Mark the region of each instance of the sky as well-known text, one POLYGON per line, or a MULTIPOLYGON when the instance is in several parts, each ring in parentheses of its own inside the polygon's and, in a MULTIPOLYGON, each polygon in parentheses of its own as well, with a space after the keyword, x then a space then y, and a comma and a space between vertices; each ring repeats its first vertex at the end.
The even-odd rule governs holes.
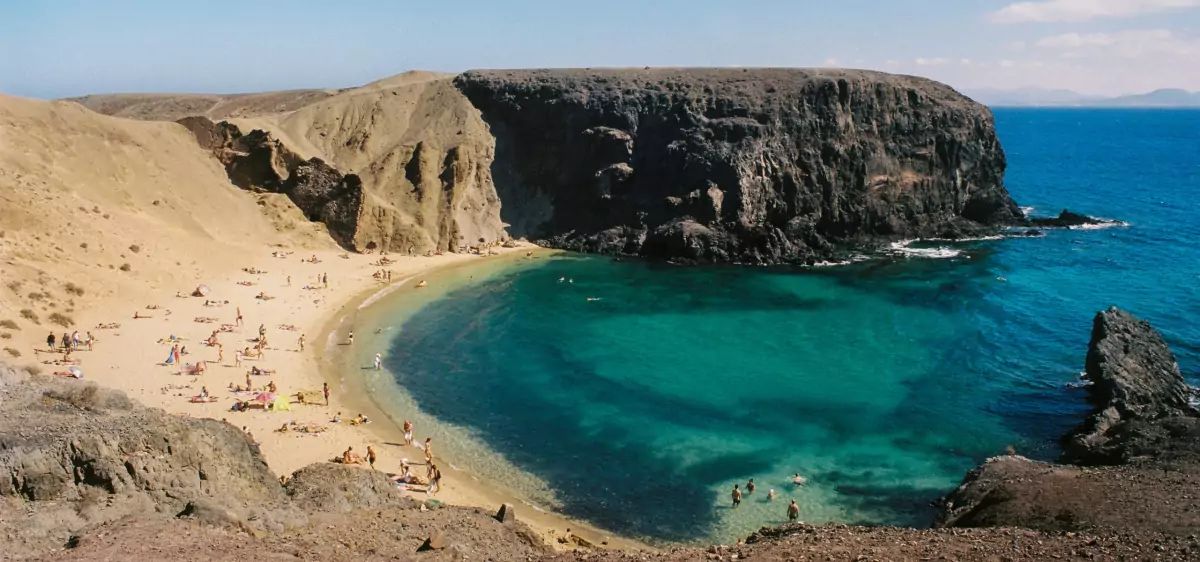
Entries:
POLYGON ((110 92, 246 92, 297 88, 354 86, 412 69, 454 72, 475 68, 698 66, 842 66, 928 76, 961 89, 1065 88, 1088 94, 1116 95, 1169 87, 1200 90, 1200 0, 878 0, 691 0, 507 1, 497 0, 411 1, 400 0, 278 1, 274 0, 136 1, 0 0, 0 92, 28 97, 51 98, 110 92))

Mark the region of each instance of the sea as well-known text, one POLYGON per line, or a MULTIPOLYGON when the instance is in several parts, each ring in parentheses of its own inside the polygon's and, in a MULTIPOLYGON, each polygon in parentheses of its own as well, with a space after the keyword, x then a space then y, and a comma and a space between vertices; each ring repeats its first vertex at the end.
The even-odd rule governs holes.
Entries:
POLYGON ((621 535, 659 544, 732 541, 766 525, 785 524, 787 503, 796 500, 802 521, 921 526, 933 522, 938 498, 955 488, 972 466, 1011 447, 1024 456, 1051 461, 1059 454, 1059 438, 1088 414, 1085 382, 1080 379, 1094 314, 1116 304, 1151 322, 1170 343, 1190 384, 1200 379, 1200 110, 996 109, 995 123, 1009 162, 1005 184, 1031 215, 1053 215, 1064 208, 1121 222, 1105 228, 1048 230, 1043 238, 1009 237, 959 242, 912 241, 858 262, 820 267, 689 267, 566 253, 449 270, 420 290, 398 290, 363 309, 359 333, 369 334, 354 351, 360 364, 382 351, 386 371, 362 371, 373 398, 394 420, 414 419, 419 440, 429 434, 456 468, 526 499, 522 509, 554 510, 621 535), (736 484, 745 492, 740 506, 732 507, 731 492, 736 484))

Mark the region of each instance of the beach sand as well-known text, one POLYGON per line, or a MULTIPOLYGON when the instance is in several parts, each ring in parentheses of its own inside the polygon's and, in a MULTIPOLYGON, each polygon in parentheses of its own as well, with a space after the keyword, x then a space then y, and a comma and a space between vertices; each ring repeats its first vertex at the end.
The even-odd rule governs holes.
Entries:
MULTIPOLYGON (((363 456, 369 444, 378 452, 377 469, 397 473, 402 457, 414 464, 414 474, 425 477, 424 460, 420 448, 403 446, 402 431, 364 394, 363 386, 333 371, 344 336, 343 317, 367 300, 391 291, 415 291, 422 276, 442 267, 492 259, 537 259, 524 257, 535 247, 497 250, 501 254, 519 252, 520 256, 483 257, 469 254, 450 254, 428 257, 388 257, 395 262, 384 267, 377 265, 380 256, 347 254, 338 250, 300 251, 276 258, 267 247, 251 258, 245 251, 229 257, 229 263, 265 272, 253 274, 234 268, 199 277, 194 284, 161 287, 161 291, 111 297, 95 303, 77 315, 81 338, 89 331, 97 338, 94 349, 75 351, 86 380, 122 390, 143 403, 176 414, 225 420, 253 435, 273 472, 283 477, 306 465, 336 458, 349 446, 363 456), (281 396, 309 390, 319 395, 324 381, 331 383, 331 404, 292 404, 290 411, 274 412, 258 409, 242 412, 229 411, 236 399, 249 400, 256 394, 229 391, 229 385, 244 385, 251 366, 273 370, 271 375, 250 377, 256 390, 274 381, 281 396), (182 374, 181 365, 163 365, 172 348, 171 335, 188 351, 180 360, 187 365, 206 360, 206 373, 196 376, 182 374), (269 343, 262 359, 243 358, 241 367, 235 367, 235 349, 252 348, 260 325, 264 327, 269 343), (236 324, 237 308, 242 309, 243 326, 218 334, 225 360, 218 361, 218 348, 203 343, 221 324, 236 324), (323 433, 276 432, 284 424, 293 421, 300 426, 313 425, 328 428, 323 433), (204 386, 216 400, 208 403, 189 402, 204 386), (392 271, 391 284, 371 277, 380 268, 392 271), (364 412, 373 423, 351 426, 351 417, 364 412), (208 287, 207 296, 189 296, 199 284, 208 287), (98 324, 119 322, 119 329, 97 329, 98 324), (306 337, 305 350, 298 349, 301 333, 306 337), (328 275, 328 287, 319 281, 320 275, 328 275), (342 423, 329 422, 340 411, 342 423), (196 318, 212 318, 213 322, 197 322, 196 318), (301 261, 315 256, 320 263, 301 261), (273 298, 255 298, 261 292, 273 298)), ((439 501, 494 511, 504 502, 516 505, 519 518, 537 530, 549 544, 562 548, 558 538, 575 535, 595 545, 632 548, 645 546, 552 513, 530 509, 509 491, 494 488, 450 466, 454 459, 434 458, 444 474, 443 489, 431 496, 439 501)), ((46 352, 43 332, 38 339, 28 332, 22 344, 41 361, 59 358, 63 354, 46 352)), ((64 367, 42 365, 46 375, 64 367)), ((427 497, 424 492, 410 492, 419 500, 427 497)), ((416 444, 424 439, 417 427, 416 444)))

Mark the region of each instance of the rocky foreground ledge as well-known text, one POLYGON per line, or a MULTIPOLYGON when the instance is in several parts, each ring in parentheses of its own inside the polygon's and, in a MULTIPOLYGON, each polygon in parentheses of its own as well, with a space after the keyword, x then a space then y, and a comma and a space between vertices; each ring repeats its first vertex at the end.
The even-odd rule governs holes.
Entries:
POLYGON ((1148 324, 1114 307, 1096 316, 1086 366, 1095 412, 1065 439, 1064 464, 1037 462, 1015 455, 996 457, 977 467, 947 499, 937 529, 832 525, 765 528, 736 544, 646 552, 592 551, 553 553, 509 511, 500 517, 474 509, 448 507, 426 510, 398 493, 380 472, 331 464, 309 465, 281 485, 270 473, 256 447, 243 432, 223 422, 174 416, 133 404, 124 394, 78 381, 49 380, 0 367, 0 511, 0 549, 5 559, 105 560, 147 559, 508 560, 906 560, 910 559, 1041 560, 1060 558, 1194 560, 1200 557, 1200 416, 1188 403, 1189 391, 1165 342, 1148 324))
POLYGON ((1086 361, 1085 375, 1095 413, 1064 438, 1063 464, 1044 463, 1013 455, 992 458, 969 474, 959 488, 948 496, 940 525, 964 527, 1017 526, 1050 531, 1103 530, 1114 532, 1163 532, 1194 538, 1200 531, 1200 414, 1188 403, 1191 392, 1182 377, 1175 358, 1160 335, 1149 324, 1115 307, 1096 315, 1086 361))

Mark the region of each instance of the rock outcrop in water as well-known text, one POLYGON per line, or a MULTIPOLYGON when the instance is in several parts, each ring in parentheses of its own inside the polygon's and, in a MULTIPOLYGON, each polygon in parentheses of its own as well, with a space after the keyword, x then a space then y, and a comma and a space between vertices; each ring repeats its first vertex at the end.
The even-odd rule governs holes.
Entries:
POLYGON ((764 263, 803 262, 830 255, 838 248, 883 237, 961 236, 1020 220, 1020 213, 1002 184, 1005 161, 988 110, 944 85, 925 79, 864 71, 779 69, 589 70, 470 71, 456 78, 455 83, 481 112, 497 141, 493 176, 511 234, 544 240, 553 246, 596 252, 621 252, 698 261, 764 263))
POLYGON ((1063 464, 1044 463, 1013 455, 992 458, 968 474, 961 486, 946 498, 946 508, 939 523, 945 527, 1020 526, 1044 530, 1065 531, 1100 529, 1129 532, 1154 530, 1183 535, 1194 534, 1200 527, 1200 495, 1193 493, 1200 484, 1200 418, 1187 400, 1190 392, 1165 341, 1149 324, 1115 307, 1096 314, 1087 355, 1085 377, 1092 383, 1088 391, 1096 410, 1083 424, 1064 438, 1063 464))
POLYGON ((1146 322, 1114 307, 1096 314, 1086 361, 1085 378, 1092 383, 1088 391, 1098 410, 1065 441, 1064 461, 1082 464, 1118 463, 1162 451, 1166 438, 1176 431, 1165 427, 1175 421, 1175 425, 1191 425, 1200 422, 1197 412, 1189 403, 1190 391, 1182 376, 1174 356, 1158 332, 1146 322))

